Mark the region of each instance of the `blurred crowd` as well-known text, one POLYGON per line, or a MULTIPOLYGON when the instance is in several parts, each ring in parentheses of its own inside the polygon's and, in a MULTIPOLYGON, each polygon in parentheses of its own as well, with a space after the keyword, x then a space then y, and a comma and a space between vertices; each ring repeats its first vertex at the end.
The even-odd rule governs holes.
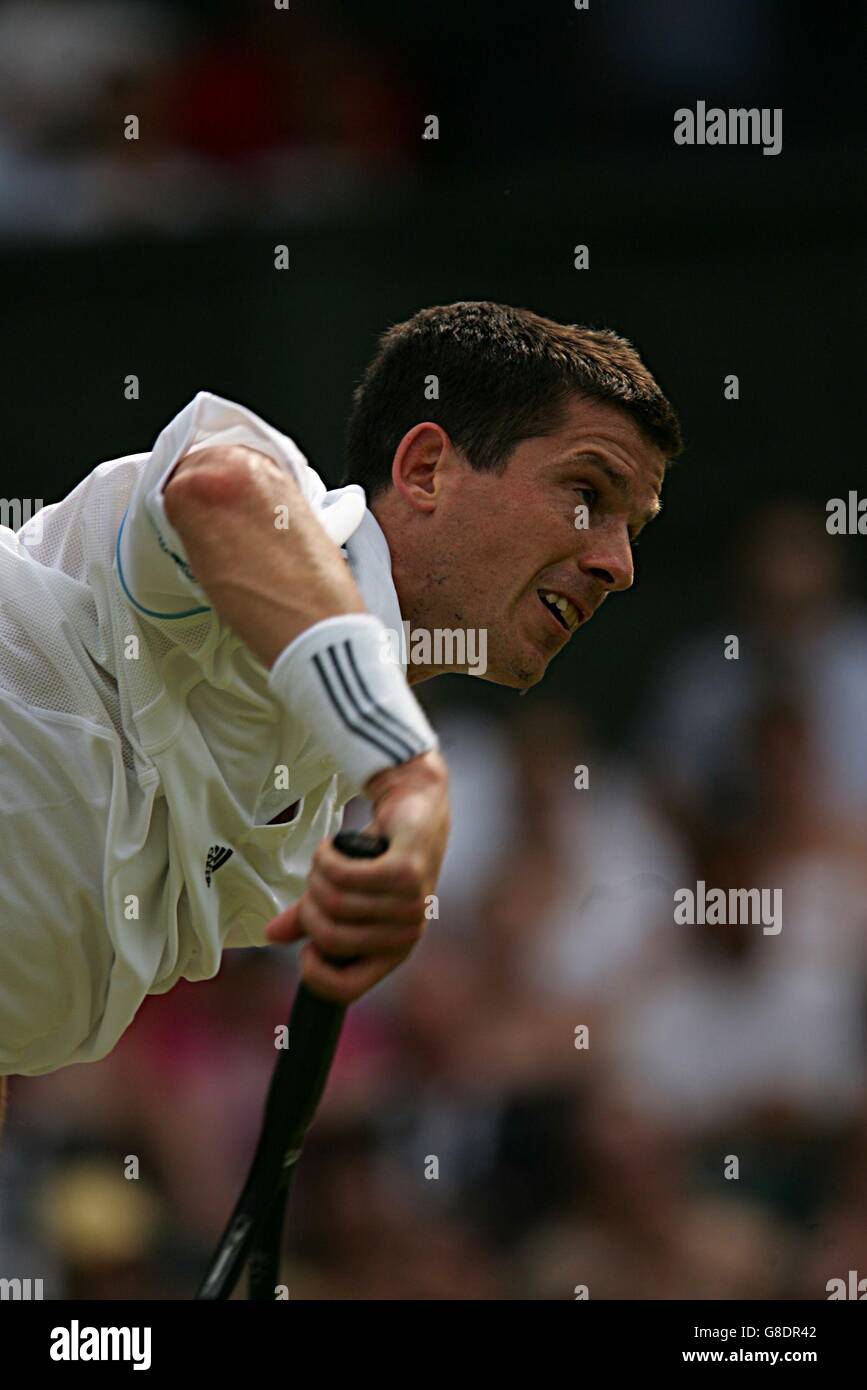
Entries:
POLYGON ((162 0, 7 0, 0 4, 0 236, 77 238, 110 232, 193 232, 213 226, 254 228, 276 222, 307 220, 354 204, 402 169, 419 144, 421 122, 406 120, 410 75, 382 46, 372 47, 327 2, 283 12, 263 0, 210 8, 172 4, 162 0))
MULTIPOLYGON (((867 1268, 867 617, 850 595, 839 549, 815 510, 793 502, 754 514, 731 555, 730 608, 715 626, 663 652, 632 729, 602 748, 587 713, 533 690, 496 724, 452 703, 433 709, 452 774, 454 822, 435 918, 409 961, 349 1011, 328 1088, 296 1179, 282 1275, 290 1298, 464 1300, 629 1299, 825 1299, 827 1281, 867 1268), (672 895, 702 879, 710 886, 782 888, 782 931, 765 935, 759 925, 676 925, 672 895), (740 639, 737 660, 723 655, 730 635, 740 639)), ((274 1057, 274 1028, 286 1018, 296 976, 293 950, 229 951, 217 979, 149 999, 122 1043, 105 1062, 13 1082, 1 1163, 0 1272, 45 1278, 46 1296, 190 1298, 244 1178, 274 1057)), ((355 802, 348 823, 363 825, 366 808, 355 802)))
POLYGON ((569 4, 534 7, 515 0, 468 8, 461 0, 440 0, 436 7, 408 6, 402 1, 295 0, 281 8, 272 0, 0 0, 0 239, 64 239, 123 234, 184 234, 210 229, 255 229, 322 219, 400 196, 441 163, 478 175, 539 167, 559 153, 574 164, 649 145, 666 151, 674 109, 697 96, 738 105, 786 106, 786 142, 820 142, 828 130, 845 130, 851 148, 863 126, 858 38, 864 11, 846 3, 832 10, 775 0, 615 0, 580 14, 569 4), (811 76, 807 121, 795 109, 807 63, 811 76), (423 140, 426 118, 433 113, 442 124, 438 140, 423 140))

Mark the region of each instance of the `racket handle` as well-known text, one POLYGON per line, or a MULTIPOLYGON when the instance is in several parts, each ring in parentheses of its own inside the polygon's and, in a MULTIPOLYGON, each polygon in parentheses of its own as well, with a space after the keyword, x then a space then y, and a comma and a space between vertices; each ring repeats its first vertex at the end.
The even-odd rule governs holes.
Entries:
MULTIPOLYGON (((346 1008, 313 995, 303 983, 298 987, 289 1020, 289 1033, 293 1040, 293 1052, 282 1051, 275 1065, 265 1105, 262 1129, 247 1180, 201 1285, 196 1299, 228 1299, 248 1254, 251 1260, 251 1299, 273 1301, 279 1270, 284 1211, 295 1166, 307 1131, 324 1090, 346 1008)), ((334 837, 334 847, 351 858, 375 858, 389 849, 387 838, 347 830, 334 837)))
POLYGON ((390 844, 386 837, 379 835, 372 835, 365 832, 348 830, 339 832, 334 838, 332 843, 337 850, 348 857, 359 858, 375 858, 386 852, 390 844))
MULTIPOLYGON (((277 1063, 266 1108, 266 1129, 272 1114, 274 1127, 279 1123, 277 1115, 292 1111, 297 1119, 291 1135, 283 1134, 284 1162, 270 1205, 259 1226, 250 1254, 249 1293, 251 1301, 272 1301, 279 1275, 286 1207, 295 1167, 307 1129, 313 1118, 326 1082, 344 1018, 345 1008, 316 996, 302 983, 298 988, 289 1021, 290 1035, 297 1040, 293 1063, 289 1062, 288 1054, 277 1063), (293 1079, 304 1076, 304 1090, 299 1095, 293 1079)), ((389 843, 386 838, 357 831, 341 831, 334 837, 333 844, 342 853, 351 858, 374 858, 385 852, 389 843)), ((333 965, 348 965, 348 960, 332 960, 333 965)))

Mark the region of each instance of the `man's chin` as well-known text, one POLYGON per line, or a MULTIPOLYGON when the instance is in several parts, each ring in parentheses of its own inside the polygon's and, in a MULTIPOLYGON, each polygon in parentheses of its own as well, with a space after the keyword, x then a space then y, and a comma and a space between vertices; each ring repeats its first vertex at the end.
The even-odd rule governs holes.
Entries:
POLYGON ((510 631, 504 634, 489 629, 484 669, 468 670, 477 679, 520 691, 528 690, 543 679, 550 663, 563 647, 550 638, 544 642, 539 642, 534 635, 525 635, 510 631))
POLYGON ((488 682, 522 691, 527 690, 539 683, 546 673, 549 662, 540 658, 538 664, 534 664, 532 668, 526 665, 513 663, 501 666, 489 665, 484 674, 477 677, 488 682))

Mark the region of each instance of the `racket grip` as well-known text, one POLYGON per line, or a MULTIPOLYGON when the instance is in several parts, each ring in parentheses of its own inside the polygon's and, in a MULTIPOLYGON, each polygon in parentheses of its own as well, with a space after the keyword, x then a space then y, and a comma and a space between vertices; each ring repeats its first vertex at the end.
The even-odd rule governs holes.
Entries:
POLYGON ((375 858, 386 852, 389 846, 389 840, 383 836, 372 835, 365 832, 348 830, 339 832, 334 838, 332 843, 337 850, 348 857, 359 858, 375 858))

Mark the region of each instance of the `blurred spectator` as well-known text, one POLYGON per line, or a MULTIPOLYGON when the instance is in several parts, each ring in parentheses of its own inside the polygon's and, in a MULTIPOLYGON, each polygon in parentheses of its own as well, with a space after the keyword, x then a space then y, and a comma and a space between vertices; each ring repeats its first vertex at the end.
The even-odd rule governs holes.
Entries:
POLYGON ((410 99, 406 68, 383 45, 373 51, 339 13, 285 14, 255 3, 201 28, 159 0, 11 0, 0 8, 0 233, 20 236, 42 231, 56 238, 122 230, 185 232, 205 226, 259 226, 285 218, 303 218, 362 199, 379 178, 396 176, 420 150, 421 118, 410 99), (125 123, 131 115, 139 121, 137 138, 127 138, 125 123))
POLYGON ((740 747, 751 774, 747 817, 734 833, 709 835, 700 851, 691 884, 702 878, 708 887, 781 890, 781 929, 766 935, 761 924, 682 925, 683 955, 679 967, 648 991, 622 1034, 623 1064, 654 1110, 671 1124, 699 1128, 752 1107, 785 1106, 805 1122, 826 1123, 846 1118, 858 1103, 863 1076, 865 981, 867 977, 867 871, 862 842, 846 823, 823 814, 816 806, 817 763, 806 720, 794 707, 777 703, 756 711, 740 747))
POLYGON ((572 1194, 555 1221, 542 1225, 526 1242, 515 1261, 513 1297, 564 1300, 586 1295, 593 1299, 761 1299, 774 1297, 778 1287, 776 1266, 785 1260, 791 1243, 784 1231, 757 1207, 726 1195, 712 1197, 690 1190, 688 1151, 682 1142, 639 1115, 628 1094, 598 1082, 574 1116, 569 1133, 575 1177, 572 1194), (587 1294, 579 1294, 577 1286, 586 1286, 587 1294))
POLYGON ((803 1299, 827 1298, 832 1291, 828 1287, 829 1281, 842 1279, 846 1288, 845 1297, 851 1297, 849 1274, 854 1269, 859 1285, 858 1296, 863 1300, 867 1286, 860 1282, 867 1278, 867 1091, 865 1091, 858 1121, 835 1165, 823 1208, 814 1222, 803 1257, 791 1279, 791 1296, 803 1299))
POLYGON ((738 540, 733 559, 732 588, 737 601, 716 631, 693 640, 663 668, 656 699, 643 726, 643 740, 655 779, 672 808, 685 819, 717 824, 741 820, 750 810, 751 748, 742 735, 746 725, 768 699, 784 694, 803 708, 814 753, 812 803, 818 814, 867 816, 867 616, 846 594, 842 540, 826 534, 823 510, 800 503, 777 503, 755 514, 738 540), (724 658, 724 638, 731 633, 739 638, 738 659, 724 658))
MULTIPOLYGON (((73 1299, 165 1298, 169 1291, 162 1281, 154 1258, 164 1210, 146 1182, 125 1179, 119 1162, 111 1162, 107 1155, 69 1160, 36 1191, 37 1225, 62 1261, 64 1294, 73 1299)), ((174 1296, 181 1296, 181 1288, 175 1284, 174 1296)))
POLYGON ((672 889, 683 879, 684 855, 678 840, 652 806, 636 770, 597 748, 581 711, 537 696, 515 718, 513 733, 517 763, 517 829, 503 856, 494 921, 513 923, 517 949, 525 949, 519 972, 543 994, 579 1002, 588 995, 614 1000, 611 984, 621 1005, 625 1005, 631 981, 641 980, 670 951, 672 889), (586 767, 587 785, 576 785, 582 778, 586 767))
POLYGON ((291 1250, 286 1275, 292 1282, 289 1296, 337 1299, 470 1299, 502 1296, 492 1256, 467 1224, 458 1224, 424 1198, 437 1183, 423 1181, 421 1162, 416 1168, 417 1179, 414 1183, 408 1171, 382 1162, 378 1138, 369 1124, 359 1121, 350 1124, 318 1126, 297 1184, 291 1250))
POLYGON ((178 27, 167 4, 146 0, 118 4, 111 0, 6 0, 0 8, 0 138, 3 148, 27 155, 63 156, 86 148, 101 137, 100 116, 108 102, 143 75, 160 69, 179 37, 178 27))

